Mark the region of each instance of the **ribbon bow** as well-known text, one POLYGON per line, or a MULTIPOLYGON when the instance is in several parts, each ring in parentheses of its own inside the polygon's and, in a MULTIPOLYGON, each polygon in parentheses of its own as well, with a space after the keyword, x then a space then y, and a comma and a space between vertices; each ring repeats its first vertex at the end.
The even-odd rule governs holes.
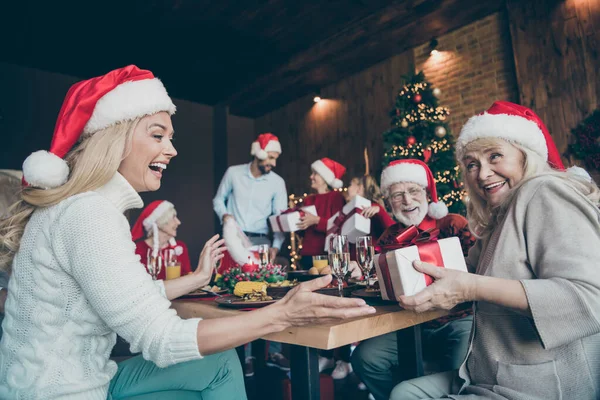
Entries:
POLYGON ((361 208, 357 207, 353 209, 348 213, 344 215, 343 211, 338 211, 338 216, 334 219, 333 226, 327 230, 327 235, 340 233, 343 225, 348 220, 354 215, 358 213, 359 215, 363 211, 361 208))
POLYGON ((427 242, 437 241, 439 234, 439 229, 431 229, 420 231, 415 225, 411 225, 398 234, 394 239, 393 243, 376 246, 376 252, 385 252, 415 245, 427 242))

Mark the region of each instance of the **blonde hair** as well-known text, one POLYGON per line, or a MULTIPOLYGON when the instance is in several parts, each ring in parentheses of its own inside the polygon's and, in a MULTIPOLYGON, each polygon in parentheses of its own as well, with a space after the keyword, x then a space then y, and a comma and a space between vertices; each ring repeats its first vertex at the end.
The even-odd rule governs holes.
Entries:
POLYGON ((561 171, 551 168, 548 164, 538 153, 515 142, 508 142, 499 138, 480 138, 469 143, 465 146, 464 153, 472 151, 481 151, 503 143, 508 143, 523 153, 523 178, 509 193, 499 206, 491 208, 487 203, 468 182, 466 178, 465 167, 463 160, 458 160, 463 170, 463 181, 468 194, 467 211, 467 217, 470 229, 476 237, 481 238, 488 236, 503 218, 519 188, 530 180, 540 176, 554 176, 561 179, 588 198, 592 203, 598 206, 600 201, 600 190, 596 184, 566 171, 561 171))
POLYGON ((43 189, 32 187, 26 187, 20 190, 20 199, 10 207, 8 217, 0 221, 0 270, 10 272, 13 259, 19 248, 21 239, 28 221, 36 209, 52 206, 74 195, 96 189, 106 184, 115 175, 122 161, 131 149, 131 143, 134 129, 141 118, 120 123, 82 137, 79 143, 66 155, 65 159, 70 169, 70 175, 68 180, 64 185, 51 189, 43 189))
POLYGON ((385 209, 382 193, 374 177, 370 175, 365 175, 358 177, 354 177, 352 180, 356 182, 364 188, 364 197, 371 201, 376 203, 385 209))

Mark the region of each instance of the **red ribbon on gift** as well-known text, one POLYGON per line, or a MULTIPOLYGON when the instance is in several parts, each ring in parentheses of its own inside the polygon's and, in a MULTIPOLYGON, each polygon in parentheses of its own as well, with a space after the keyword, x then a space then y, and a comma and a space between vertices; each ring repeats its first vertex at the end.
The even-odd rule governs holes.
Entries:
POLYGON ((291 213, 295 212, 299 212, 301 218, 302 218, 307 214, 299 207, 295 207, 286 210, 282 212, 277 216, 276 217, 276 221, 279 228, 281 232, 285 232, 281 223, 281 219, 280 219, 282 215, 291 213))
MULTIPOLYGON (((385 287, 389 298, 396 298, 385 253, 391 251, 410 246, 417 246, 420 260, 443 268, 444 266, 441 251, 437 239, 439 233, 439 229, 433 229, 420 231, 416 226, 412 225, 397 235, 394 243, 386 245, 378 246, 377 251, 382 253, 379 258, 379 263, 384 282, 385 287)), ((424 273, 425 277, 426 286, 432 285, 434 279, 430 276, 424 273)))
POLYGON ((342 227, 346 221, 350 219, 353 215, 362 213, 363 209, 357 207, 353 209, 347 214, 344 214, 343 211, 339 211, 338 215, 335 219, 331 228, 327 230, 327 235, 334 234, 340 234, 342 227))

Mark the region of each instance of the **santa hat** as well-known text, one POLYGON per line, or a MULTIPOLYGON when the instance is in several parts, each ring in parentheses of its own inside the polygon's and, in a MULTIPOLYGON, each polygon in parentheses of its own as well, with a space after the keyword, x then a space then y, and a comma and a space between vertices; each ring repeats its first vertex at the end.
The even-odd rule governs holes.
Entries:
POLYGON ((105 75, 76 83, 69 89, 59 113, 49 151, 41 150, 33 153, 26 159, 23 165, 24 180, 26 184, 47 189, 58 187, 67 182, 69 174, 69 167, 63 159, 84 134, 88 135, 115 124, 163 111, 174 114, 176 109, 162 83, 149 71, 140 69, 134 65, 129 66, 111 71, 105 75))
MULTIPOLYGON (((171 202, 164 200, 157 200, 150 203, 142 212, 131 230, 132 240, 137 241, 146 237, 146 232, 153 231, 153 255, 155 258, 158 254, 158 228, 157 221, 167 212, 175 208, 171 202)), ((175 238, 171 238, 169 241, 170 246, 175 246, 175 255, 181 255, 183 250, 181 246, 176 246, 176 242, 175 238)))
MULTIPOLYGON (((456 144, 456 153, 459 160, 463 158, 467 144, 477 139, 484 138, 499 138, 516 143, 533 151, 541 156, 553 168, 561 171, 565 169, 557 148, 547 128, 540 118, 529 108, 506 101, 495 101, 488 110, 469 119, 463 127, 456 144)), ((584 169, 577 167, 570 167, 569 172, 591 181, 591 177, 584 169)))
POLYGON ((273 152, 282 153, 281 146, 277 136, 270 133, 263 133, 258 136, 257 140, 252 143, 251 150, 251 155, 255 156, 261 160, 265 160, 268 156, 267 152, 273 152))
POLYGON ((341 188, 343 187, 343 183, 341 179, 344 174, 345 174, 346 170, 344 166, 337 162, 328 158, 323 158, 312 163, 311 168, 323 178, 328 185, 335 189, 341 188))
POLYGON ((448 208, 444 203, 438 200, 436 185, 433 175, 430 169, 424 162, 414 159, 404 159, 390 162, 387 167, 383 170, 381 177, 381 190, 386 194, 390 186, 397 183, 406 182, 410 182, 418 184, 426 189, 430 195, 431 201, 428 207, 428 214, 431 218, 438 219, 445 217, 448 213, 448 208))

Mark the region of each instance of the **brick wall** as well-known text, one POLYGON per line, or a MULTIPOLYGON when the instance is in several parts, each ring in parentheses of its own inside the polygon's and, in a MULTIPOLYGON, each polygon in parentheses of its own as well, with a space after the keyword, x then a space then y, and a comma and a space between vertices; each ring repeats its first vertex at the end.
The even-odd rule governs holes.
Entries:
POLYGON ((437 52, 431 56, 429 42, 414 48, 415 63, 417 70, 423 70, 427 79, 435 86, 441 88, 440 105, 448 107, 451 113, 449 121, 451 130, 455 136, 469 117, 488 108, 494 100, 518 101, 518 93, 509 28, 505 13, 496 13, 438 38, 437 52))

